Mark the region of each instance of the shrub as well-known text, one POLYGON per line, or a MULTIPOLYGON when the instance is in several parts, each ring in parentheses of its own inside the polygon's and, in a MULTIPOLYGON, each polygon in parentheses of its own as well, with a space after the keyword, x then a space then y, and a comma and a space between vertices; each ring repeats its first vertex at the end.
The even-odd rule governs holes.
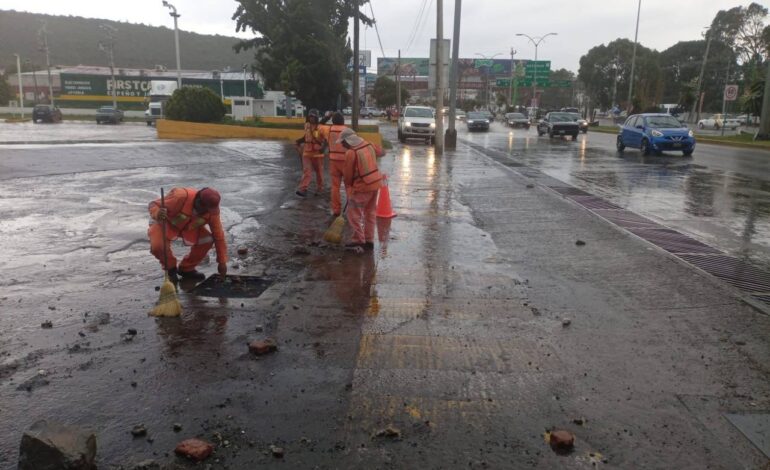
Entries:
POLYGON ((213 122, 221 122, 226 113, 226 109, 220 97, 208 88, 190 87, 183 87, 174 91, 172 96, 166 104, 165 114, 169 119, 183 121, 200 122, 204 123, 213 122))

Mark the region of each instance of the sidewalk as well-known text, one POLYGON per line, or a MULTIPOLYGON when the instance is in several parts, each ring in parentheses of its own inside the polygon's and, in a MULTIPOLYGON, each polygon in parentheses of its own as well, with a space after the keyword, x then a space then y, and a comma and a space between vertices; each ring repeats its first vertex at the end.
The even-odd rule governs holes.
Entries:
POLYGON ((461 144, 458 151, 437 159, 426 147, 396 148, 384 165, 398 217, 393 223, 395 237, 378 255, 377 272, 355 367, 348 439, 358 448, 369 443, 369 430, 392 423, 403 430, 405 442, 357 452, 354 463, 366 467, 388 462, 395 468, 447 468, 486 463, 490 468, 590 468, 595 461, 617 468, 762 468, 768 459, 728 422, 723 413, 759 413, 770 409, 768 317, 737 300, 730 290, 552 193, 534 181, 461 144), (555 454, 544 444, 542 432, 553 427, 571 430, 577 437, 576 451, 566 458, 555 454))

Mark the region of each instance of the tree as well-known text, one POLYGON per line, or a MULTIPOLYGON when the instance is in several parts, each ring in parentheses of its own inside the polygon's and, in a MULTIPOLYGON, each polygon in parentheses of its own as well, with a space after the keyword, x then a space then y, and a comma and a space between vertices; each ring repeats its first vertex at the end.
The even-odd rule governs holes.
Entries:
MULTIPOLYGON (((581 57, 578 78, 584 85, 593 105, 601 107, 606 109, 617 103, 627 105, 627 93, 629 82, 634 43, 627 39, 618 39, 605 45, 599 45, 589 50, 587 54, 581 57), (613 89, 615 93, 615 103, 612 103, 613 89), (617 84, 613 83, 617 76, 617 84)), ((662 75, 658 61, 659 53, 643 46, 638 44, 636 57, 634 95, 639 99, 643 107, 660 102, 662 94, 662 75)))
POLYGON ((546 88, 541 97, 540 107, 543 109, 558 109, 564 107, 572 107, 573 90, 575 79, 575 73, 565 69, 560 69, 551 72, 550 77, 550 81, 563 81, 568 80, 574 83, 570 88, 546 88))
MULTIPOLYGON (((236 22, 236 30, 240 32, 250 30, 257 37, 239 42, 235 47, 236 51, 254 49, 255 68, 263 75, 267 88, 280 89, 287 92, 293 91, 306 107, 322 109, 335 108, 338 97, 344 92, 343 80, 349 75, 346 68, 352 54, 347 37, 348 21, 366 0, 237 0, 238 5, 233 17, 236 22)), ((371 25, 371 20, 361 14, 360 19, 364 24, 371 25)))
POLYGON ((726 10, 720 10, 716 15, 709 30, 715 39, 727 44, 738 52, 739 60, 742 64, 761 63, 766 59, 768 53, 764 35, 765 31, 764 19, 768 14, 768 9, 760 4, 753 2, 746 7, 739 6, 726 10))
POLYGON ((166 114, 170 119, 175 120, 197 122, 221 122, 226 112, 222 99, 218 95, 208 88, 196 87, 184 87, 176 90, 166 104, 165 109, 166 114))
MULTIPOLYGON (((689 110, 695 100, 697 81, 703 61, 706 44, 706 39, 695 41, 681 41, 668 48, 660 53, 660 65, 664 78, 662 82, 663 89, 661 103, 676 103, 682 105, 689 110)), ((733 76, 737 69, 736 54, 730 46, 718 40, 714 39, 711 44, 702 84, 702 91, 705 97, 703 110, 718 112, 721 108, 724 82, 728 66, 733 76)))
MULTIPOLYGON (((374 85, 373 96, 378 106, 383 107, 387 107, 395 105, 397 101, 397 85, 395 81, 385 76, 379 76, 374 85)), ((401 94, 401 106, 405 105, 410 96, 410 92, 402 87, 401 94)))
POLYGON ((11 100, 14 95, 11 91, 11 88, 6 76, 0 73, 0 104, 5 105, 11 100))
POLYGON ((752 115, 761 116, 764 93, 765 81, 763 80, 754 81, 749 88, 748 93, 741 97, 740 103, 742 112, 752 115))

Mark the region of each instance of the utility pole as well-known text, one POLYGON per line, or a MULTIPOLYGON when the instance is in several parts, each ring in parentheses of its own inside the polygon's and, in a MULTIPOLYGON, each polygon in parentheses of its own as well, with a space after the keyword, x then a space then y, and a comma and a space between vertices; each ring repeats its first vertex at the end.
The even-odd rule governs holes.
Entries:
POLYGON ((23 79, 21 71, 21 62, 19 54, 13 54, 16 58, 17 66, 17 79, 19 91, 20 106, 21 114, 21 119, 24 120, 24 103, 23 86, 22 81, 23 79))
POLYGON ((398 58, 396 68, 396 108, 399 119, 401 115, 401 105, 402 101, 401 96, 401 81, 400 77, 401 73, 400 69, 401 63, 401 52, 399 48, 398 53, 398 58))
POLYGON ((509 97, 510 107, 513 108, 514 104, 514 92, 515 68, 514 57, 517 52, 512 46, 511 48, 511 72, 509 92, 509 97))
POLYGON ((724 136, 725 131, 726 115, 725 117, 726 109, 726 103, 727 103, 725 90, 729 83, 730 73, 730 62, 728 59, 728 63, 725 78, 723 93, 723 99, 722 114, 723 124, 721 127, 721 135, 724 136))
POLYGON ((32 64, 31 63, 30 59, 26 59, 24 63, 28 65, 29 66, 27 67, 32 69, 34 88, 34 96, 33 105, 37 105, 38 95, 38 85, 36 77, 36 73, 34 65, 32 64))
POLYGON ((631 73, 629 81, 628 101, 627 110, 627 114, 631 115, 633 96, 633 88, 635 72, 636 51, 638 42, 638 34, 640 14, 641 4, 641 0, 638 0, 638 8, 636 24, 635 38, 632 56, 632 60, 631 73))
POLYGON ((706 32, 707 38, 706 47, 697 83, 695 100, 690 118, 690 122, 694 124, 699 120, 699 103, 701 100, 701 91, 703 79, 708 58, 711 43, 713 35, 710 30, 706 32))
POLYGON ((353 76, 353 95, 351 125, 354 130, 358 132, 360 107, 359 98, 360 91, 359 89, 360 73, 359 68, 360 64, 359 35, 360 37, 359 12, 359 7, 358 0, 355 0, 354 25, 353 76))
POLYGON ((767 68, 767 74, 766 74, 762 107, 759 130, 755 136, 755 140, 770 140, 770 61, 768 61, 767 68))
POLYGON ((619 57, 615 56, 617 57, 613 63, 614 72, 615 70, 614 79, 612 97, 612 101, 611 105, 614 107, 616 103, 617 87, 618 82, 619 66, 619 57))
POLYGON ((46 23, 47 22, 43 21, 41 30, 39 30, 39 34, 42 38, 41 50, 45 52, 46 60, 47 73, 47 77, 49 89, 49 101, 52 106, 54 106, 54 98, 52 80, 50 66, 50 53, 48 45, 47 36, 47 32, 46 23))
POLYGON ((459 85, 458 76, 459 54, 459 43, 462 0, 455 0, 454 23, 452 50, 452 58, 450 74, 450 87, 448 127, 445 137, 445 147, 451 149, 456 149, 457 134, 455 126, 456 122, 456 112, 457 90, 459 85))
POLYGON ((243 69, 243 93, 244 99, 247 95, 247 82, 246 73, 247 65, 243 63, 242 71, 243 69))
POLYGON ((443 72, 443 0, 437 0, 437 28, 436 51, 436 94, 437 92, 436 107, 437 115, 434 140, 435 144, 435 153, 439 156, 443 155, 444 145, 443 105, 444 99, 444 92, 442 76, 443 72))
POLYGON ((99 41, 99 49, 106 53, 108 55, 111 74, 112 83, 111 90, 112 88, 113 107, 117 110, 116 87, 116 83, 114 71, 114 48, 115 40, 114 35, 117 31, 117 29, 109 25, 104 24, 99 27, 105 31, 107 38, 106 43, 99 41))
POLYGON ((182 88, 181 77, 180 54, 179 42, 178 27, 178 19, 181 15, 177 13, 176 8, 165 0, 161 3, 172 11, 168 14, 174 18, 175 47, 176 54, 177 76, 177 80, 178 88, 182 88))

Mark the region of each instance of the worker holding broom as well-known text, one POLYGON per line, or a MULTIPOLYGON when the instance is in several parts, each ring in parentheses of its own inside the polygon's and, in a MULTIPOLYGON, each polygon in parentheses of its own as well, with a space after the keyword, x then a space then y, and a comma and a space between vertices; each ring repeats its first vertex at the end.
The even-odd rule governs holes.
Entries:
MULTIPOLYGON (((343 113, 335 112, 332 114, 327 113, 321 121, 321 132, 329 147, 329 170, 331 181, 331 210, 334 217, 340 216, 342 207, 340 190, 342 182, 345 157, 347 150, 341 143, 337 143, 340 137, 341 132, 346 129, 343 113), (325 125, 329 117, 331 117, 332 125, 325 125)), ((344 187, 348 192, 348 186, 344 187)))
POLYGON ((203 280, 206 276, 195 269, 214 245, 216 250, 219 275, 224 277, 227 273, 227 246, 219 214, 220 194, 212 188, 203 188, 199 190, 193 188, 175 187, 165 196, 164 200, 159 199, 149 203, 149 212, 152 220, 148 232, 151 246, 150 251, 160 262, 172 282, 176 283, 179 276, 186 279, 203 280), (170 242, 179 238, 180 236, 186 245, 191 246, 191 250, 178 265, 171 249, 170 242))
POLYGON ((347 212, 347 218, 352 230, 351 240, 345 248, 357 248, 372 249, 375 232, 377 195, 381 184, 382 177, 377 165, 377 158, 384 154, 382 149, 368 142, 359 136, 350 128, 346 128, 340 134, 340 138, 335 142, 347 148, 343 172, 345 185, 349 193, 347 212))

